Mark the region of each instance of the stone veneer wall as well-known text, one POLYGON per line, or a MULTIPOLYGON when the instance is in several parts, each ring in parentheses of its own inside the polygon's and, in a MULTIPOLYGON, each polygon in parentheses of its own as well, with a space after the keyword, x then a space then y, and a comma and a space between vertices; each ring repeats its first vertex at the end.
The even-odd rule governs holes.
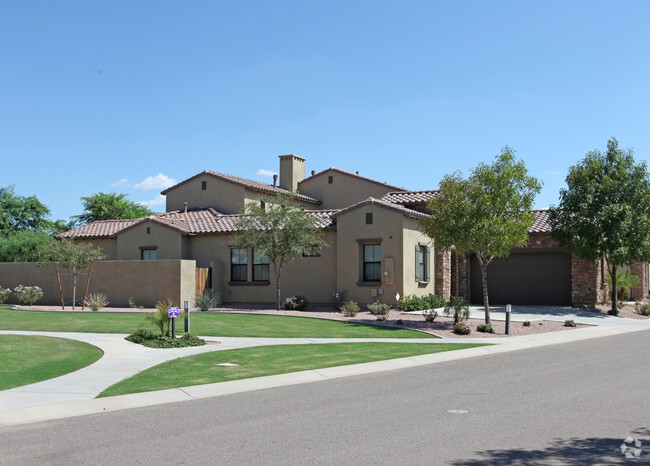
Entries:
POLYGON ((451 292, 451 280, 452 276, 451 251, 443 251, 435 250, 435 273, 436 275, 435 292, 446 300, 449 300, 451 292))
POLYGON ((452 255, 452 266, 451 289, 451 294, 455 296, 459 296, 469 300, 469 291, 468 268, 469 254, 458 255, 454 253, 452 255))
POLYGON ((642 263, 633 263, 630 268, 632 272, 639 277, 640 286, 631 290, 631 298, 634 300, 642 300, 648 297, 650 284, 650 279, 649 275, 648 264, 642 263))

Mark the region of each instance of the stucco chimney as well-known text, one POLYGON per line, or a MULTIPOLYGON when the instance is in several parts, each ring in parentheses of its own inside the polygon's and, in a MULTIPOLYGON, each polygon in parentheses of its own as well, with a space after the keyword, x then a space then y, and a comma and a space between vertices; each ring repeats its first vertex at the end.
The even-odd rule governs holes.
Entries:
POLYGON ((273 174, 273 187, 276 187, 278 178, 278 175, 277 174, 273 174))
POLYGON ((295 191, 298 187, 298 183, 305 179, 305 163, 306 159, 295 155, 292 154, 288 155, 279 155, 280 163, 280 167, 279 186, 285 189, 295 191))
POLYGON ((188 202, 184 202, 184 213, 187 213, 188 209, 188 202))

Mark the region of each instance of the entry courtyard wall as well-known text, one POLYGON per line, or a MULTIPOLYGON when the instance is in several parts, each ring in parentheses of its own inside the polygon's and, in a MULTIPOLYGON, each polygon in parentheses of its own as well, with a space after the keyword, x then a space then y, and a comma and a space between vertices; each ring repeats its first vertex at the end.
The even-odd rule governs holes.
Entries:
MULTIPOLYGON (((127 261, 102 261, 94 264, 88 293, 101 292, 107 295, 111 307, 128 307, 129 298, 133 297, 136 304, 151 308, 158 301, 170 298, 181 306, 186 299, 192 307, 195 292, 196 268, 196 260, 187 260, 127 261)), ((54 264, 40 269, 36 263, 0 263, 0 286, 13 289, 19 285, 37 285, 43 289, 44 297, 36 304, 51 305, 61 305, 54 264)), ((59 268, 64 301, 67 306, 71 305, 73 288, 73 278, 71 271, 59 268)), ((77 300, 83 300, 86 284, 86 270, 78 276, 77 291, 77 300)), ((9 304, 18 304, 13 292, 8 301, 9 304)))

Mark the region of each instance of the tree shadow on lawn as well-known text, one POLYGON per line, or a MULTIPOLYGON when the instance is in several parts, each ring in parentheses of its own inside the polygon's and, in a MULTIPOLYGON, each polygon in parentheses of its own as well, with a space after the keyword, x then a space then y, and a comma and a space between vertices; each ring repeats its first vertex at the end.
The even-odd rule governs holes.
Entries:
MULTIPOLYGON (((650 452, 648 448, 650 441, 650 430, 646 428, 640 428, 627 435, 623 433, 620 437, 612 438, 582 438, 556 439, 553 444, 543 449, 531 450, 519 448, 507 450, 488 450, 476 453, 480 459, 454 461, 450 464, 462 466, 509 465, 536 465, 559 464, 567 465, 610 464, 650 464, 650 452), (627 458, 622 451, 621 446, 629 436, 642 442, 640 457, 627 458)), ((628 442, 626 452, 633 455, 638 449, 633 442, 628 442)))

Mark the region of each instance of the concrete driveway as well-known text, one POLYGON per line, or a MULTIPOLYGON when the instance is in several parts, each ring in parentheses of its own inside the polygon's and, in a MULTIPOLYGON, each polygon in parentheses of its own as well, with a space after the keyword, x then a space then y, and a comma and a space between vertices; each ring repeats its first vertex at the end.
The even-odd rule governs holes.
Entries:
MULTIPOLYGON (((575 309, 569 306, 543 306, 521 305, 511 305, 511 321, 521 322, 526 321, 537 321, 542 320, 563 322, 566 320, 573 320, 577 323, 592 325, 612 325, 619 324, 623 321, 628 322, 632 320, 584 310, 575 309)), ((498 320, 505 320, 506 313, 504 304, 496 306, 490 306, 490 313, 491 319, 498 320)), ((484 317, 484 310, 483 306, 470 306, 470 317, 480 319, 484 317)))

